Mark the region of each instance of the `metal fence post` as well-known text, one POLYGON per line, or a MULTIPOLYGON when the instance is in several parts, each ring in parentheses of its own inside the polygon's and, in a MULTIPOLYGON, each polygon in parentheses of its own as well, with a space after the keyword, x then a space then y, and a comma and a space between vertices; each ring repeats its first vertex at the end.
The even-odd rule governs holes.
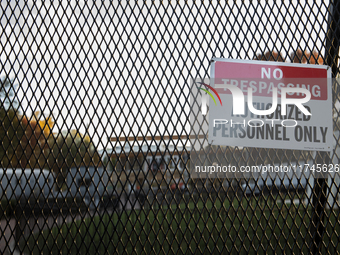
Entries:
MULTIPOLYGON (((319 177, 315 179, 313 190, 313 206, 311 230, 312 239, 311 250, 311 254, 319 254, 322 242, 323 235, 325 230, 324 223, 325 212, 325 208, 327 201, 327 184, 326 180, 327 176, 316 176, 319 177)), ((340 25, 339 23, 340 19, 339 12, 340 14, 340 5, 338 0, 336 0, 331 2, 329 8, 329 12, 328 29, 326 37, 326 45, 325 64, 330 66, 332 70, 332 74, 333 78, 336 77, 339 71, 337 63, 339 58, 340 25)), ((320 152, 316 154, 315 163, 318 164, 327 164, 327 165, 331 163, 330 156, 328 152, 320 152)), ((337 97, 337 93, 334 93, 333 100, 333 106, 337 97)), ((337 88, 333 88, 333 92, 337 92, 337 88)))
POLYGON ((329 10, 328 29, 326 37, 326 47, 325 60, 325 64, 330 66, 332 70, 333 77, 336 77, 339 71, 337 63, 338 63, 339 56, 339 52, 340 30, 340 5, 338 0, 335 0, 330 3, 329 10))
MULTIPOLYGON (((325 228, 324 226, 325 210, 327 199, 326 195, 327 191, 327 185, 326 181, 325 176, 316 176, 314 183, 313 192, 313 196, 312 194, 313 199, 312 201, 313 205, 312 210, 312 222, 311 226, 310 233, 312 237, 311 250, 311 254, 319 254, 322 242, 322 240, 325 228)), ((316 154, 315 163, 318 164, 330 164, 329 152, 320 152, 316 154)))

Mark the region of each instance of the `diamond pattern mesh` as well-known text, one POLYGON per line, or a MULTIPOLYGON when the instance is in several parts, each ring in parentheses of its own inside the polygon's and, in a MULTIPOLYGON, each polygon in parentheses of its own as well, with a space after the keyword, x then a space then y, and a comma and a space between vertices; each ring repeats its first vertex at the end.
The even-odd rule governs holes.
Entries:
MULTIPOLYGON (((311 253, 333 254, 340 251, 339 237, 339 177, 318 179, 288 190, 262 187, 251 180, 221 179, 192 179, 189 172, 191 103, 190 98, 190 79, 209 77, 210 60, 214 57, 241 59, 252 59, 330 65, 334 77, 338 77, 339 25, 340 4, 336 1, 306 1, 298 2, 276 1, 159 1, 0 1, 0 55, 1 59, 0 116, 0 252, 7 254, 118 254, 126 253, 174 254, 218 254, 311 253)), ((291 150, 282 150, 213 146, 205 148, 207 153, 234 165, 296 162, 339 163, 339 99, 338 86, 333 86, 334 144, 336 149, 330 154, 291 150)), ((208 139, 200 131, 196 139, 203 145, 208 139)))

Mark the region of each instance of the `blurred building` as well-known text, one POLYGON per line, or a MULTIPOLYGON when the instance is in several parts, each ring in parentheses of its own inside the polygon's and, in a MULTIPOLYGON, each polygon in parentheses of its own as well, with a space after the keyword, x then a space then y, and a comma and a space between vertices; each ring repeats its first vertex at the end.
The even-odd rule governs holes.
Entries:
POLYGON ((107 149, 103 154, 103 161, 111 175, 112 187, 118 194, 124 190, 128 192, 142 189, 147 190, 151 190, 166 189, 179 182, 187 183, 189 176, 189 170, 187 166, 189 160, 190 146, 189 140, 186 140, 184 136, 146 136, 142 137, 129 137, 111 138, 112 149, 107 149))

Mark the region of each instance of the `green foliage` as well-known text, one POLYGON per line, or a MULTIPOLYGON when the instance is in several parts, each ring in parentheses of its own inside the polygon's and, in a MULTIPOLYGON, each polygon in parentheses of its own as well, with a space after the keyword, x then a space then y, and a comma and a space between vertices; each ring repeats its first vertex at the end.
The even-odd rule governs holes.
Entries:
POLYGON ((84 135, 76 130, 72 130, 53 135, 52 131, 54 124, 53 116, 49 115, 45 116, 39 112, 35 112, 31 117, 24 115, 20 115, 17 109, 18 105, 16 100, 14 100, 15 96, 13 81, 6 77, 0 80, 0 137, 1 141, 0 148, 0 167, 18 168, 28 168, 51 169, 57 174, 75 166, 86 166, 98 164, 100 158, 93 143, 88 135, 84 135))
POLYGON ((76 130, 72 130, 68 132, 63 132, 56 137, 54 141, 51 140, 53 144, 51 147, 53 156, 56 160, 56 164, 58 168, 68 168, 76 166, 89 165, 93 165, 98 163, 99 157, 95 147, 93 143, 88 135, 83 135, 76 130))
POLYGON ((71 130, 69 131, 63 131, 57 135, 51 136, 48 140, 48 144, 47 148, 44 152, 44 157, 48 158, 47 163, 48 168, 52 170, 55 173, 59 187, 63 187, 68 170, 72 167, 98 165, 100 158, 96 148, 88 135, 82 135, 79 131, 75 130, 71 130))
POLYGON ((24 132, 23 128, 21 124, 21 118, 19 114, 17 108, 16 110, 17 105, 13 99, 14 95, 14 86, 12 81, 6 77, 0 80, 0 99, 1 103, 0 108, 0 119, 1 123, 0 128, 0 138, 1 142, 0 147, 0 167, 16 167, 20 166, 20 158, 23 154, 23 150, 21 146, 20 147, 20 142, 23 136, 24 132))

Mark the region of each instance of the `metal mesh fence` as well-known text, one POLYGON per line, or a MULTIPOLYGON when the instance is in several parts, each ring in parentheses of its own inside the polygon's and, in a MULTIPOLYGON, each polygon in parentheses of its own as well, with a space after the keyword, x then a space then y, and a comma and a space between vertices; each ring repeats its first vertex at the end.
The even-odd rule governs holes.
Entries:
MULTIPOLYGON (((219 179, 192 179, 188 167, 190 155, 191 79, 209 77, 210 61, 213 57, 291 62, 330 66, 334 77, 338 77, 339 25, 340 4, 336 1, 302 1, 298 2, 276 1, 159 1, 1 1, 0 48, 1 65, 0 110, 1 123, 0 128, 0 252, 7 254, 97 254, 145 253, 154 254, 219 254, 312 253, 333 254, 339 252, 339 177, 319 179, 283 190, 263 187, 251 180, 219 179)), ((338 86, 333 86, 334 153, 314 153, 306 151, 212 146, 205 147, 207 154, 215 155, 234 165, 248 164, 304 162, 339 164, 339 107, 338 86)), ((195 140, 205 146, 208 137, 202 132, 198 132, 195 140)))

